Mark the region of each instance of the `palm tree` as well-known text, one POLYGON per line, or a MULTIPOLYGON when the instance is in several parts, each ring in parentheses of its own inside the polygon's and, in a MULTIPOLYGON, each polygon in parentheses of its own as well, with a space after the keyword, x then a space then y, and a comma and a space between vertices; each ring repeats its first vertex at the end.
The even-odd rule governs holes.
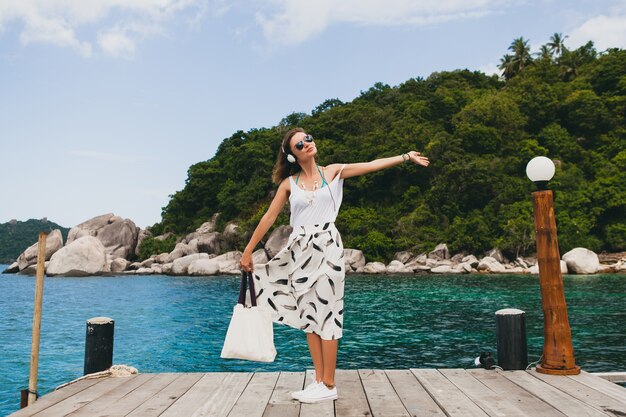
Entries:
POLYGON ((564 43, 565 39, 569 36, 564 36, 560 33, 555 33, 550 37, 550 41, 547 45, 557 58, 560 58, 562 55, 564 50, 566 50, 564 43))
POLYGON ((540 49, 539 53, 536 54, 538 58, 542 60, 551 61, 553 57, 552 52, 552 51, 549 45, 542 45, 540 49))
POLYGON ((506 54, 501 58, 501 62, 499 66, 499 69, 503 71, 502 74, 505 80, 509 80, 511 78, 516 74, 515 69, 513 63, 513 56, 508 54, 506 54))
POLYGON ((532 62, 532 58, 529 45, 529 41, 524 39, 523 37, 519 37, 521 38, 514 39, 509 48, 513 53, 513 61, 517 71, 516 72, 520 71, 526 67, 532 62))
POLYGON ((500 69, 503 70, 503 77, 508 80, 518 74, 519 72, 532 63, 532 57, 530 52, 530 48, 528 44, 529 40, 525 40, 521 36, 520 38, 514 39, 508 49, 513 52, 513 55, 506 54, 501 60, 500 69))

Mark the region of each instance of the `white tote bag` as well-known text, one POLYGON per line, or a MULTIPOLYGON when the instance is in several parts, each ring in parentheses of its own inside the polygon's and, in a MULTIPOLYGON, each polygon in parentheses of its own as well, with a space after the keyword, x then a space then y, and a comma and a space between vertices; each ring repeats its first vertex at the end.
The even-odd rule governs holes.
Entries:
POLYGON ((273 324, 271 316, 265 308, 257 306, 252 273, 243 271, 242 275, 239 299, 233 310, 233 314, 227 332, 220 358, 239 359, 262 362, 273 362, 277 353, 273 342, 273 324), (246 306, 246 280, 250 283, 250 307, 246 306))

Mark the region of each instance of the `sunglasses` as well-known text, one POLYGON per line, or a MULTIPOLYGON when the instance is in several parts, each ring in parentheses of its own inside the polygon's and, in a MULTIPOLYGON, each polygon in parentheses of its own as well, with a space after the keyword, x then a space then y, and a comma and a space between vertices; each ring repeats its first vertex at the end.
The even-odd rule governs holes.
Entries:
POLYGON ((305 139, 301 140, 294 145, 297 150, 300 151, 304 148, 304 142, 310 143, 313 142, 313 138, 311 135, 307 134, 304 138, 305 139))

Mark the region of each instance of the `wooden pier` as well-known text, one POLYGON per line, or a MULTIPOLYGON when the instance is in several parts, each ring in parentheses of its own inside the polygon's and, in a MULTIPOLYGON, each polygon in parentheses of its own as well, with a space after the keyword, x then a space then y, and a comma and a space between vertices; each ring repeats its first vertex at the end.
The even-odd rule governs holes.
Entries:
POLYGON ((521 416, 538 417, 589 416, 626 416, 626 389, 609 381, 585 372, 575 376, 557 376, 541 374, 534 371, 490 371, 482 369, 439 369, 369 370, 337 370, 336 377, 339 397, 337 401, 317 404, 302 404, 290 397, 291 392, 302 388, 312 380, 313 371, 292 372, 222 373, 149 373, 117 378, 110 377, 82 380, 43 396, 34 404, 11 415, 11 417, 82 416, 174 417, 227 416, 232 417, 381 416, 389 417, 412 416, 426 417, 521 416))

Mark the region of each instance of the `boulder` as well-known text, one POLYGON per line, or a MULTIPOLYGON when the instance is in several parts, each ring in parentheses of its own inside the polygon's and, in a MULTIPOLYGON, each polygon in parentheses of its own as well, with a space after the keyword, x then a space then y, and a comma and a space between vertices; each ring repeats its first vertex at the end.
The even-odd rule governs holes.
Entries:
POLYGON ((164 241, 175 234, 171 232, 166 232, 166 233, 159 235, 153 238, 156 240, 163 241, 164 241))
POLYGON ((84 236, 76 239, 52 255, 47 271, 48 275, 82 276, 100 273, 105 271, 106 263, 106 249, 100 240, 92 236, 84 236))
POLYGON ((346 271, 355 271, 359 269, 364 267, 366 263, 365 258, 362 251, 355 249, 344 249, 344 262, 346 271))
POLYGON ((163 273, 162 270, 162 265, 157 264, 153 264, 151 267, 152 272, 155 274, 159 274, 159 275, 163 273))
POLYGON ((437 266, 435 267, 430 269, 431 274, 432 273, 439 274, 443 274, 450 273, 452 270, 451 266, 447 265, 440 265, 442 266, 437 266))
POLYGON ((209 258, 209 255, 205 253, 197 253, 199 254, 194 254, 175 259, 172 266, 171 273, 175 275, 182 275, 187 273, 188 266, 194 261, 200 259, 209 258))
POLYGON ((224 238, 229 239, 236 239, 238 235, 238 231, 239 227, 237 224, 233 223, 229 223, 224 229, 223 234, 224 238))
POLYGON ((461 263, 468 263, 471 267, 475 268, 478 266, 479 262, 477 258, 473 255, 472 256, 471 254, 466 256, 461 259, 461 263))
POLYGON ((199 240, 197 239, 192 239, 192 240, 188 242, 187 247, 188 245, 188 250, 189 254, 199 253, 200 251, 198 246, 199 240))
POLYGON ((451 259, 450 259, 453 264, 458 264, 462 262, 463 258, 467 257, 465 253, 458 253, 451 257, 451 259))
POLYGON ((185 243, 189 243, 192 239, 199 239, 201 236, 213 233, 215 232, 217 219, 219 216, 219 212, 213 215, 211 220, 202 224, 199 228, 197 228, 195 232, 191 233, 184 237, 182 241, 185 243))
POLYGON ((264 264, 268 262, 269 260, 267 254, 264 249, 258 249, 257 251, 253 252, 252 256, 254 265, 259 264, 264 264))
POLYGON ((117 258, 113 260, 111 264, 110 269, 112 273, 118 273, 122 272, 126 270, 130 263, 129 261, 123 258, 117 258))
POLYGON ((160 264, 164 264, 167 263, 169 257, 169 253, 165 252, 160 254, 155 257, 155 262, 160 264))
POLYGON ((146 267, 142 267, 136 270, 136 274, 147 275, 153 274, 155 272, 150 268, 146 267))
POLYGON ((227 274, 240 274, 240 264, 242 253, 238 251, 233 251, 208 259, 198 259, 191 262, 188 267, 187 272, 190 275, 204 275, 227 274))
POLYGON ((128 259, 131 255, 135 254, 138 239, 139 229, 131 220, 121 218, 110 213, 105 215, 99 216, 82 223, 72 228, 69 232, 67 242, 68 244, 81 237, 86 236, 93 236, 99 239, 104 246, 107 254, 111 255, 113 258, 122 257, 128 259))
POLYGON ((497 248, 494 248, 484 254, 486 255, 484 256, 493 258, 502 264, 507 263, 508 263, 508 261, 504 256, 501 251, 497 248))
POLYGON ((505 271, 504 271, 500 273, 511 274, 523 274, 527 272, 527 269, 523 268, 519 266, 514 266, 510 268, 506 268, 505 271))
POLYGON ((166 263, 172 262, 177 259, 190 255, 188 245, 182 242, 177 244, 176 245, 174 249, 169 255, 166 260, 166 263))
POLYGON ((449 259, 450 257, 449 251, 447 246, 445 243, 441 243, 436 246, 434 250, 428 253, 428 258, 431 259, 441 260, 444 259, 449 259))
POLYGON ((199 253, 201 252, 209 254, 217 254, 221 252, 221 234, 217 232, 211 232, 204 234, 198 235, 197 240, 197 249, 199 253))
POLYGON ((163 265, 162 266, 162 274, 171 274, 173 265, 173 263, 167 263, 163 265))
POLYGON ((526 262, 522 257, 518 257, 514 262, 514 265, 517 266, 527 269, 529 266, 526 262))
POLYGON ((393 260, 396 260, 402 263, 402 264, 406 264, 408 261, 414 257, 414 254, 408 251, 400 251, 402 252, 397 252, 394 256, 393 260))
POLYGON ((597 272, 600 265, 598 256, 592 251, 585 248, 575 248, 563 255, 562 259, 566 262, 569 272, 575 274, 593 274, 597 272))
MULTIPOLYGON (((61 231, 56 229, 49 233, 46 239, 45 260, 50 260, 52 255, 63 247, 63 243, 61 231)), ((17 260, 18 267, 20 271, 31 265, 36 264, 38 252, 38 241, 28 248, 21 254, 19 256, 17 260)))
POLYGON ((412 269, 406 267, 401 261, 398 260, 394 260, 390 262, 390 263, 387 267, 387 273, 408 273, 412 272, 412 269))
POLYGON ((155 262, 155 256, 153 256, 145 260, 140 263, 140 268, 150 268, 155 262))
POLYGON ((137 244, 135 250, 135 256, 139 256, 139 249, 141 244, 147 237, 152 236, 152 233, 147 229, 139 229, 138 231, 137 240, 137 244))
POLYGON ((279 226, 272 232, 265 245, 265 249, 270 259, 274 257, 277 253, 287 245, 290 235, 293 230, 291 226, 285 225, 279 226))
POLYGON ((367 273, 380 274, 386 273, 386 266, 381 262, 368 262, 363 268, 363 273, 367 273))
POLYGON ((478 265, 478 271, 482 271, 496 273, 502 273, 506 271, 504 266, 494 258, 488 256, 481 259, 478 265))
POLYGON ((19 267, 17 262, 14 262, 6 269, 1 273, 5 273, 7 274, 11 273, 16 273, 19 271, 19 267))

